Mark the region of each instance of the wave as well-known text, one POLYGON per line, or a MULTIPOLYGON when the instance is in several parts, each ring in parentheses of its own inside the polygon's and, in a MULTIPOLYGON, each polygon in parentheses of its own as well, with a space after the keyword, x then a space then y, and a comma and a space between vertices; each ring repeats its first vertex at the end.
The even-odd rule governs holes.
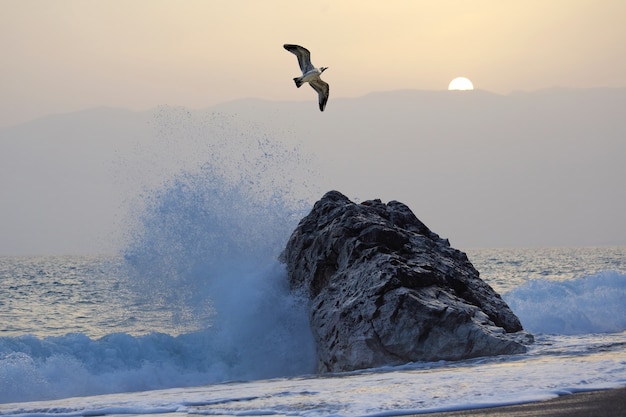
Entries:
MULTIPOLYGON (((283 265, 275 262, 254 272, 236 275, 237 285, 223 281, 220 290, 213 293, 218 299, 212 327, 176 336, 159 333, 137 336, 121 333, 111 334, 99 339, 92 339, 81 333, 69 334, 64 336, 40 338, 30 335, 0 338, 0 402, 4 403, 178 387, 195 386, 227 381, 255 380, 268 378, 294 376, 315 373, 315 348, 308 321, 306 301, 289 292, 283 265)), ((626 313, 623 301, 626 294, 626 274, 615 272, 604 272, 566 281, 533 280, 505 294, 504 298, 518 316, 527 330, 537 334, 575 335, 601 333, 618 333, 626 330, 626 313)))
MULTIPOLYGON (((243 121, 216 114, 194 116, 185 111, 163 108, 158 118, 163 136, 158 142, 164 150, 188 146, 186 142, 201 143, 196 146, 202 158, 175 172, 161 182, 159 186, 142 193, 142 198, 128 224, 128 242, 123 252, 128 267, 129 283, 143 302, 162 307, 185 327, 185 321, 206 318, 240 304, 251 294, 262 290, 263 277, 259 277, 255 272, 275 262, 299 220, 309 208, 317 193, 311 188, 312 172, 306 159, 297 148, 269 139, 264 131, 243 121)), ((209 319, 199 327, 212 325, 209 319)), ((167 165, 173 162, 165 161, 154 165, 167 165)), ((173 165, 181 165, 175 156, 173 165)), ((156 158, 169 158, 167 153, 156 158)))
POLYGON ((121 333, 112 334, 96 340, 79 333, 56 337, 37 338, 31 335, 0 338, 0 402, 16 402, 120 392, 191 386, 234 380, 246 380, 306 374, 315 371, 315 349, 310 332, 304 302, 296 297, 287 295, 281 284, 280 266, 276 266, 275 270, 260 274, 266 278, 276 277, 273 282, 265 280, 267 286, 272 288, 259 297, 248 297, 247 303, 209 329, 175 336, 159 333, 137 336, 121 333))
POLYGON ((541 279, 534 279, 502 296, 521 321, 525 329, 533 333, 572 335, 596 333, 616 333, 626 330, 626 275, 612 270, 565 281, 553 281, 541 279))
POLYGON ((127 221, 128 240, 122 252, 128 287, 134 290, 137 305, 164 312, 163 319, 174 322, 162 327, 184 329, 178 336, 164 334, 155 328, 154 333, 142 336, 118 333, 94 340, 81 333, 41 339, 33 336, 0 338, 0 403, 195 385, 234 380, 247 380, 312 373, 315 368, 315 347, 308 320, 308 302, 290 291, 284 266, 277 259, 295 225, 309 206, 311 173, 298 149, 270 140, 264 132, 239 120, 233 121, 215 114, 193 116, 179 109, 161 109, 158 122, 163 124, 162 135, 145 154, 159 153, 154 166, 180 166, 180 155, 164 151, 185 147, 205 149, 184 169, 169 170, 169 177, 142 191, 140 202, 127 221))

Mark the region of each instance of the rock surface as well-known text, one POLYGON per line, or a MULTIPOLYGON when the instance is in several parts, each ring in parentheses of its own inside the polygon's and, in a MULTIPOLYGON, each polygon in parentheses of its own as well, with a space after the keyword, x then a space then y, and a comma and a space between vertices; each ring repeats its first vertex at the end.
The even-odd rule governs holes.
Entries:
POLYGON ((319 372, 345 371, 418 361, 452 360, 491 355, 523 353, 533 337, 524 331, 518 319, 498 294, 483 281, 464 253, 449 246, 449 242, 431 231, 402 203, 395 201, 384 204, 379 199, 356 204, 337 191, 330 191, 316 203, 310 214, 300 221, 280 258, 286 263, 291 287, 295 291, 304 291, 311 300, 310 320, 317 344, 319 372))

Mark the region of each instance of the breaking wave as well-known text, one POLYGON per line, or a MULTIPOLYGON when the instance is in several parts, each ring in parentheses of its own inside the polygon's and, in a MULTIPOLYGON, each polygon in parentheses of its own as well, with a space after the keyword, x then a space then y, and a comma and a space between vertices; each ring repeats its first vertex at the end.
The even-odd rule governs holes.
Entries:
POLYGON ((626 275, 618 272, 607 271, 566 281, 553 281, 542 279, 534 279, 502 296, 521 321, 525 329, 533 333, 570 335, 596 333, 612 333, 626 330, 626 275))

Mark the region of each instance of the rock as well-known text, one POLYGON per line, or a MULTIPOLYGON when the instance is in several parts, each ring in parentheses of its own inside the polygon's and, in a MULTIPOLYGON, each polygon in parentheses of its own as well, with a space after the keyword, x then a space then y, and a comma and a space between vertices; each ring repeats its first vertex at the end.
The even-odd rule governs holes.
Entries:
POLYGON ((448 241, 429 230, 406 205, 394 200, 385 205, 379 199, 356 204, 337 191, 331 191, 315 204, 310 214, 303 218, 291 236, 280 259, 286 264, 292 290, 305 292, 311 301, 310 320, 317 344, 319 372, 345 371, 418 361, 457 360, 481 356, 524 353, 533 336, 523 331, 519 320, 496 292, 483 281, 464 253, 451 247, 448 241))

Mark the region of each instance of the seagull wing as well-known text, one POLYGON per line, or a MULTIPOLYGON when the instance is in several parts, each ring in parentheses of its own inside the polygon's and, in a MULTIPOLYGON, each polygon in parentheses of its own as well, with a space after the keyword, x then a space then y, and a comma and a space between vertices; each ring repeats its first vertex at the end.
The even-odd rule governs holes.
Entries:
POLYGON ((327 102, 329 97, 329 84, 328 84, 319 78, 317 78, 309 82, 312 88, 318 93, 319 105, 320 111, 324 111, 327 102))
POLYGON ((310 57, 310 52, 305 48, 301 46, 297 45, 289 44, 285 44, 284 47, 286 50, 296 55, 297 56, 299 65, 303 75, 315 68, 311 62, 310 57))

